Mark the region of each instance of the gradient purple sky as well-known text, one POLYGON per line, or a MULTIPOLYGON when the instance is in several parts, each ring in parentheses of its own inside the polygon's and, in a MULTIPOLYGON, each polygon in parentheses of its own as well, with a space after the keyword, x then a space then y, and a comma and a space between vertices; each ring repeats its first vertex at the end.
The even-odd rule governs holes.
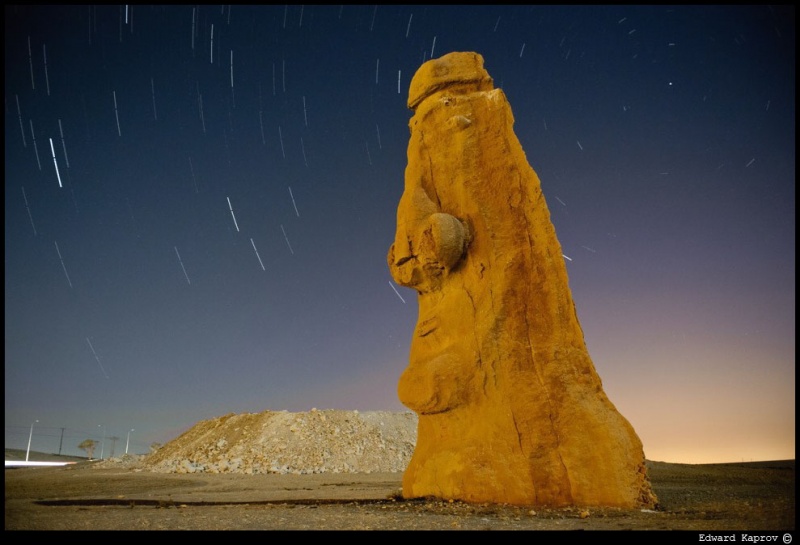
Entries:
POLYGON ((130 6, 5 6, 5 446, 25 448, 35 419, 32 450, 73 453, 84 438, 116 437, 119 454, 131 429, 131 451, 145 453, 152 442, 167 442, 198 421, 231 413, 310 409, 405 410, 396 397, 397 381, 406 364, 417 311, 414 291, 393 286, 384 257, 394 237, 396 207, 402 192, 410 112, 406 107, 408 82, 423 61, 453 51, 479 51, 490 74, 510 99, 518 137, 539 178, 567 261, 570 284, 587 344, 608 396, 639 432, 648 460, 694 463, 795 458, 795 12, 793 7, 663 6, 130 6))

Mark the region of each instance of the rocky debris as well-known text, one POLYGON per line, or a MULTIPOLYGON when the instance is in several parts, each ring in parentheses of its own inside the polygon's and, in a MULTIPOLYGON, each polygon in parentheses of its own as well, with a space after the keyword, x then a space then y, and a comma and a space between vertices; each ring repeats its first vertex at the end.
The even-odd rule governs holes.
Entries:
POLYGON ((308 412, 293 413, 285 411, 227 415, 200 422, 150 455, 102 462, 94 467, 107 467, 111 464, 122 464, 129 468, 162 473, 194 473, 289 474, 403 472, 406 468, 414 449, 417 431, 417 416, 410 412, 319 410, 313 409, 308 412))
POLYGON ((563 506, 652 507, 656 502, 647 477, 642 443, 633 429, 607 397, 587 350, 568 283, 567 269, 537 174, 530 166, 513 128, 514 120, 508 100, 484 68, 483 57, 475 52, 454 52, 424 63, 410 81, 408 105, 412 111, 404 192, 398 205, 396 235, 386 260, 395 282, 418 292, 419 319, 411 344, 409 365, 399 379, 399 400, 419 415, 419 434, 416 449, 403 478, 403 495, 481 502, 563 506))
POLYGON ((129 469, 141 472, 147 455, 125 454, 119 457, 113 457, 103 460, 97 460, 91 461, 92 465, 92 468, 100 469, 113 468, 120 468, 129 469))

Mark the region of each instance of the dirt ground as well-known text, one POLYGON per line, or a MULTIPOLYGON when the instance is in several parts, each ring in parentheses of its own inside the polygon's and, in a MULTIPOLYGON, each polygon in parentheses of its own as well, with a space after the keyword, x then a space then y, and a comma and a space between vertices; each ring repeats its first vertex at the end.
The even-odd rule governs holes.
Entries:
POLYGON ((649 474, 660 504, 656 510, 585 509, 547 509, 486 504, 475 505, 435 500, 403 501, 399 496, 402 473, 283 475, 201 474, 162 474, 126 469, 96 469, 88 462, 62 467, 22 468, 5 470, 5 530, 686 530, 696 532, 743 532, 774 531, 783 543, 783 533, 795 530, 795 461, 732 464, 692 465, 649 462, 649 474))

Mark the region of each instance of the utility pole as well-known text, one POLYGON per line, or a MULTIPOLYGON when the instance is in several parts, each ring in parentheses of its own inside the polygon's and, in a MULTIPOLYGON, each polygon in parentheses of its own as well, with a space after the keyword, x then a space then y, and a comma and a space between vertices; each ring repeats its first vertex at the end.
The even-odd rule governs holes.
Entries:
POLYGON ((63 438, 65 429, 63 426, 61 429, 61 435, 59 447, 58 455, 61 455, 63 442, 63 438))
POLYGON ((104 445, 106 437, 105 438, 106 432, 106 428, 104 424, 99 424, 98 427, 102 427, 103 431, 103 437, 101 445, 101 452, 100 459, 104 461, 104 445))
POLYGON ((33 431, 34 424, 39 422, 38 418, 31 425, 29 439, 27 448, 25 461, 27 462, 29 459, 30 448, 32 439, 33 431))

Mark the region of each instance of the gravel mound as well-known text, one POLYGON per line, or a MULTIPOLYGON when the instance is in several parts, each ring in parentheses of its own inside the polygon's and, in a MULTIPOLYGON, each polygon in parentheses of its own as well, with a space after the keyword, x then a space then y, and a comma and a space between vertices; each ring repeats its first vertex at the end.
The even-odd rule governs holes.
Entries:
POLYGON ((200 422, 180 436, 148 456, 113 459, 100 463, 94 467, 124 466, 132 469, 164 473, 230 473, 253 474, 276 473, 285 474, 401 472, 405 470, 415 447, 417 432, 417 415, 412 412, 318 410, 313 408, 310 412, 292 413, 286 411, 228 415, 200 422))

